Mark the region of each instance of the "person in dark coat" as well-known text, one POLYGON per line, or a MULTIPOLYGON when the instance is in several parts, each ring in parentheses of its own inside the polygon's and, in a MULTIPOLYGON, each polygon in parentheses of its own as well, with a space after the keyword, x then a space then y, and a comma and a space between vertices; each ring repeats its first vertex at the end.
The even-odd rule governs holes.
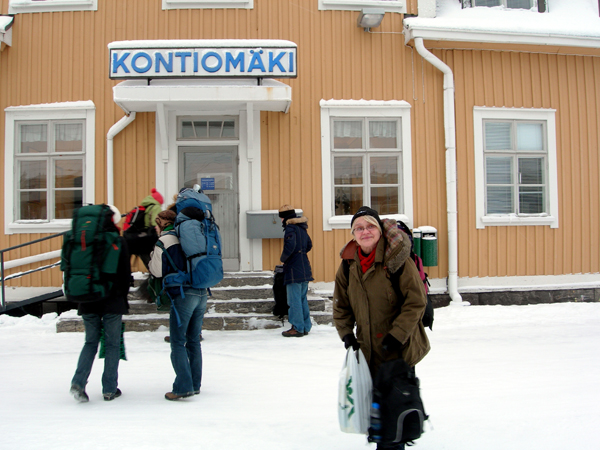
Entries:
MULTIPOLYGON (((421 320, 424 314, 427 302, 425 290, 417 268, 410 255, 411 242, 407 234, 398 228, 395 220, 381 219, 376 211, 363 205, 352 218, 351 228, 354 239, 345 245, 340 254, 343 260, 338 269, 335 280, 333 314, 334 324, 346 348, 362 349, 373 378, 383 362, 402 358, 414 372, 414 366, 423 359, 431 347, 421 320), (405 300, 397 298, 390 274, 401 271, 398 279, 399 289, 405 300)), ((404 450, 404 444, 385 445, 379 442, 377 449, 404 450)))
MULTIPOLYGON (((113 283, 109 298, 101 301, 79 304, 78 313, 82 317, 85 328, 85 343, 80 354, 76 371, 72 380, 70 392, 78 402, 88 402, 89 398, 85 389, 99 345, 102 331, 104 332, 105 357, 102 381, 103 400, 110 401, 120 396, 121 392, 118 386, 118 369, 120 357, 122 325, 122 316, 128 312, 129 308, 127 297, 132 280, 130 261, 130 255, 124 238, 120 236, 121 250, 119 256, 117 272, 110 276, 113 283)), ((113 211, 113 228, 106 231, 120 231, 116 224, 121 218, 120 212, 114 206, 110 206, 113 211)))
POLYGON ((312 326, 307 298, 308 287, 309 281, 313 280, 311 268, 307 254, 312 248, 312 241, 307 232, 308 226, 308 219, 304 217, 298 217, 294 209, 288 205, 284 205, 279 210, 279 216, 282 220, 284 231, 284 245, 281 258, 284 268, 284 285, 286 286, 287 300, 289 308, 288 315, 288 320, 292 326, 281 334, 285 337, 301 337, 308 334, 312 326))

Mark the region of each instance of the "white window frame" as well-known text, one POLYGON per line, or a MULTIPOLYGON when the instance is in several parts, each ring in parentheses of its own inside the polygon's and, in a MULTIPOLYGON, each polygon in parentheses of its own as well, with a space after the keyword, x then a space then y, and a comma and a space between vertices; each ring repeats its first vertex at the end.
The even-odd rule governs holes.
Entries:
POLYGON ((37 0, 9 0, 9 14, 27 13, 46 12, 71 11, 97 11, 98 7, 98 0, 45 0, 41 1, 37 0))
POLYGON ((553 228, 559 228, 558 211, 558 191, 557 158, 556 126, 555 121, 556 109, 536 109, 489 107, 473 107, 474 132, 475 195, 476 199, 476 228, 483 229, 487 226, 536 225, 549 226, 553 228), (546 123, 547 164, 548 214, 520 216, 516 214, 501 214, 485 215, 485 191, 484 120, 515 120, 542 121, 546 123))
MULTIPOLYGON (((501 4, 496 7, 501 7, 507 9, 520 9, 526 11, 526 10, 530 10, 534 8, 538 9, 538 0, 529 0, 531 5, 530 8, 526 9, 516 8, 509 8, 507 5, 507 0, 500 0, 501 4)), ((479 7, 489 7, 487 6, 481 6, 476 4, 478 0, 468 0, 468 1, 472 8, 479 7)), ((464 5, 464 0, 462 0, 464 5)))
POLYGON ((382 9, 386 12, 407 13, 406 0, 388 0, 384 1, 372 0, 319 0, 318 7, 319 10, 342 10, 359 11, 365 8, 377 8, 382 9))
POLYGON ((401 135, 402 169, 402 197, 399 202, 405 206, 402 214, 382 215, 381 218, 392 218, 403 221, 412 228, 413 208, 412 165, 411 130, 411 105, 405 101, 378 101, 356 100, 321 100, 321 135, 322 165, 323 231, 329 231, 336 229, 350 229, 350 222, 353 215, 336 216, 334 204, 334 187, 332 169, 332 149, 331 128, 332 118, 353 118, 400 119, 401 135))
POLYGON ((16 221, 15 178, 16 174, 15 153, 17 144, 15 140, 17 135, 16 130, 17 122, 26 121, 59 120, 85 120, 85 141, 83 203, 95 203, 95 104, 91 101, 81 101, 50 104, 9 107, 5 109, 5 234, 34 233, 58 233, 68 230, 71 226, 71 219, 26 221, 16 221))
POLYGON ((229 8, 236 9, 254 9, 254 0, 162 0, 162 10, 179 9, 225 9, 229 8))

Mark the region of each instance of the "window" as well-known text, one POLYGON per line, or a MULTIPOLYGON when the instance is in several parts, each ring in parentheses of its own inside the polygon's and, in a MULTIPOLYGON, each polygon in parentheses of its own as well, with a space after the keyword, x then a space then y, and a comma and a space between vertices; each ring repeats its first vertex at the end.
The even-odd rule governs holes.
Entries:
POLYGON ((219 8, 223 9, 228 8, 235 8, 254 9, 254 0, 162 0, 162 10, 177 9, 206 9, 219 8))
POLYGON ((477 7, 495 7, 502 6, 508 9, 528 9, 537 8, 539 12, 544 12, 546 9, 546 0, 462 0, 462 8, 477 7))
POLYGON ((407 13, 406 0, 319 0, 319 10, 354 10, 359 11, 365 8, 382 8, 386 12, 407 13))
POLYGON ((9 0, 9 14, 42 12, 59 11, 84 11, 88 10, 93 11, 97 11, 98 7, 98 0, 9 0))
POLYGON ((94 203, 94 142, 95 110, 92 102, 76 102, 63 104, 10 107, 6 109, 5 168, 5 185, 14 187, 5 191, 5 217, 7 234, 18 233, 56 232, 68 230, 74 209, 85 203, 94 203))
POLYGON ((375 101, 321 101, 323 204, 324 229, 349 228, 351 217, 361 205, 367 205, 377 210, 381 216, 393 216, 412 223, 412 181, 410 139, 410 104, 400 101, 379 102, 375 101))
POLYGON ((179 140, 197 140, 201 139, 206 140, 219 139, 238 139, 237 117, 228 117, 224 118, 220 117, 213 118, 184 116, 178 118, 178 128, 177 135, 179 140))
POLYGON ((554 228, 558 227, 557 204, 557 172, 555 126, 555 110, 514 109, 510 108, 481 108, 475 107, 474 112, 476 182, 477 229, 490 225, 549 225, 554 228))

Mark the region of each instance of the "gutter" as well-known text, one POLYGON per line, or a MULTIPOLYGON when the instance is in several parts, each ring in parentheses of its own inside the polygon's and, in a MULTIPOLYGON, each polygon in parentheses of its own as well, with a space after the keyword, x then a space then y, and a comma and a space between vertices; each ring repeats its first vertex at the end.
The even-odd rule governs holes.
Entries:
POLYGON ((114 205, 114 162, 113 138, 132 122, 135 120, 136 114, 135 112, 130 112, 129 114, 123 117, 108 130, 107 137, 107 204, 114 205))
POLYGON ((443 73, 443 100, 446 156, 446 180, 447 202, 448 240, 448 292, 452 300, 452 304, 460 305, 464 303, 461 296, 458 292, 458 249, 457 226, 457 199, 455 125, 455 106, 453 72, 448 66, 425 48, 422 38, 414 38, 415 50, 427 61, 443 73))

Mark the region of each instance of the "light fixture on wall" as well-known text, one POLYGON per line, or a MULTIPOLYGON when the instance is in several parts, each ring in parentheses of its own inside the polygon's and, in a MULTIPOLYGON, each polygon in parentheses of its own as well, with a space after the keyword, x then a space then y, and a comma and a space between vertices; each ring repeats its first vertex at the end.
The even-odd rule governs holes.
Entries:
POLYGON ((385 14, 385 10, 377 8, 366 8, 361 10, 358 17, 357 24, 358 27, 362 27, 366 31, 370 31, 371 27, 372 28, 378 27, 381 23, 385 14))

